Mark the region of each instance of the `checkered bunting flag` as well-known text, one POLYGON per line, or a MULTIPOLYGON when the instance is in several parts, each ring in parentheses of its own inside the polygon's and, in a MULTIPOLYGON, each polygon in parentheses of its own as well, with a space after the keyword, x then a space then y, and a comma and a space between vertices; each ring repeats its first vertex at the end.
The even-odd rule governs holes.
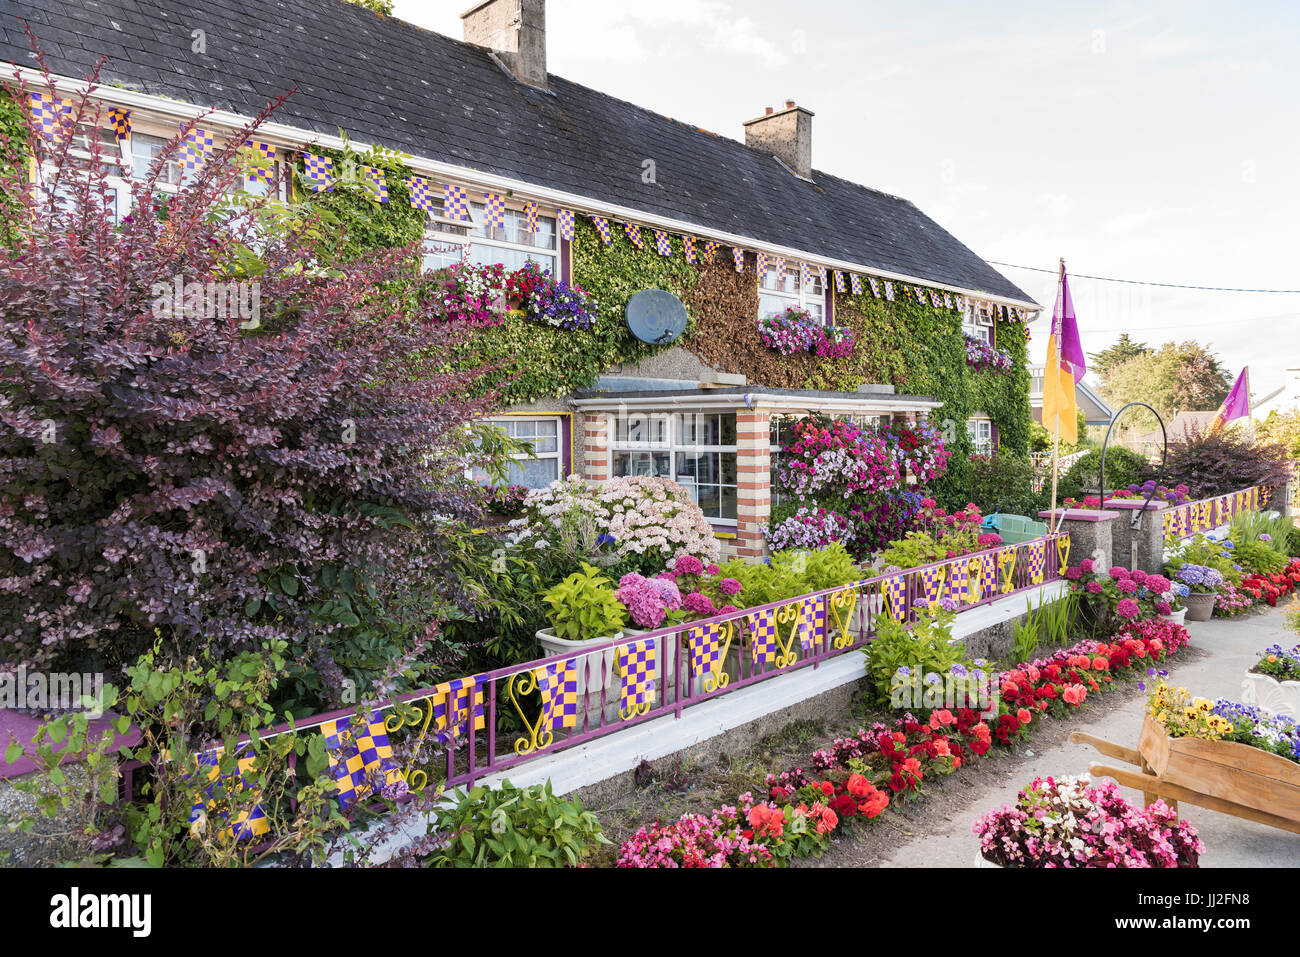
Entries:
POLYGON ((861 295, 863 291, 862 281, 861 276, 855 273, 851 273, 849 276, 850 287, 852 295, 861 295))
POLYGON ((503 228, 505 224, 506 205, 504 197, 500 194, 489 192, 484 192, 484 226, 488 228, 503 228))
POLYGON ((602 217, 591 216, 590 219, 604 245, 607 246, 611 244, 612 240, 611 228, 608 220, 602 217))
POLYGON ((418 177, 410 176, 405 180, 408 191, 409 200, 412 207, 420 209, 427 213, 431 213, 435 210, 433 186, 428 180, 418 177))
POLYGON ((898 575, 882 580, 881 585, 885 611, 895 622, 902 622, 906 614, 906 605, 907 583, 905 576, 898 575))
POLYGON ((769 257, 767 253, 760 251, 756 253, 756 269, 761 281, 765 278, 769 265, 769 257))
POLYGON ((30 95, 30 115, 34 127, 44 135, 47 140, 53 140, 61 128, 59 113, 66 120, 71 117, 72 107, 71 101, 56 97, 49 93, 32 91, 30 95))
POLYGON ((687 235, 682 237, 683 247, 683 254, 686 261, 695 266, 698 262, 696 246, 696 239, 692 236, 687 235))
POLYGON ((619 646, 617 650, 617 663, 622 682, 620 715, 626 720, 637 714, 646 714, 655 699, 656 648, 654 639, 646 639, 619 646))
POLYGON ((332 158, 306 152, 302 154, 304 162, 303 176, 309 188, 317 192, 332 191, 334 180, 334 164, 332 158))
POLYGON ((952 295, 948 293, 943 293, 944 307, 948 309, 955 309, 955 304, 954 299, 952 295))
POLYGON ((662 256, 671 257, 672 253, 670 238, 667 232, 660 230, 653 230, 656 252, 662 256))
POLYGON ((463 222, 472 222, 470 214, 467 191, 462 187, 449 183, 444 185, 443 215, 447 218, 463 222))
POLYGON ((183 168, 188 171, 196 171, 207 161, 207 156, 215 150, 214 136, 211 132, 197 128, 193 128, 186 135, 181 151, 180 161, 183 168))
POLYGON ((874 277, 868 277, 868 281, 874 298, 880 298, 881 292, 879 281, 874 277))
POLYGON ((810 598, 800 602, 798 625, 801 649, 806 655, 814 652, 814 646, 822 644, 824 640, 824 613, 822 598, 810 598))
POLYGON ((844 272, 837 269, 834 273, 834 278, 835 288, 837 292, 842 294, 847 291, 846 281, 844 272))
POLYGON ((827 287, 828 272, 825 266, 817 265, 814 269, 821 287, 824 291, 827 287))
POLYGON ((477 731, 485 727, 483 691, 479 676, 453 680, 435 687, 433 712, 434 726, 438 733, 436 737, 439 743, 446 743, 460 735, 469 733, 471 709, 473 716, 473 729, 477 731))
POLYGON ((539 210, 538 205, 534 202, 529 201, 524 203, 525 225, 525 230, 532 233, 537 233, 540 231, 539 222, 539 210))
POLYGON ((947 566, 947 579, 945 591, 945 597, 949 599, 959 607, 970 602, 969 562, 962 560, 947 566))
POLYGON ((983 596, 991 596, 996 594, 998 585, 997 558, 992 552, 985 552, 980 556, 981 566, 980 576, 981 580, 981 592, 983 596))
POLYGON ((575 235, 575 215, 573 211, 569 209, 559 209, 557 212, 557 226, 561 240, 572 241, 575 235))
POLYGON ((578 694, 577 690, 578 662, 575 658, 534 669, 534 673, 541 696, 541 729, 553 732, 576 727, 578 714, 578 694))
POLYGON ((895 301, 895 291, 892 281, 884 281, 885 298, 889 301, 895 301))
POLYGON ((644 241, 639 226, 632 223, 626 223, 624 229, 625 233, 634 246, 641 250, 645 249, 644 241))
POLYGON ((219 782, 221 755, 215 751, 197 756, 199 768, 206 770, 204 775, 208 783, 201 796, 191 807, 190 823, 194 825, 203 815, 207 820, 205 833, 214 834, 214 826, 221 826, 215 833, 236 841, 263 836, 270 832, 270 823, 259 800, 261 795, 254 793, 245 776, 257 759, 250 753, 237 758, 237 770, 219 782), (230 822, 230 811, 238 808, 234 822, 230 822), (219 797, 215 792, 220 784, 223 794, 219 797))
POLYGON ((725 625, 714 623, 689 629, 687 634, 692 664, 692 677, 699 678, 709 675, 715 676, 722 671, 722 636, 725 625))
POLYGON ((371 198, 375 201, 382 204, 388 202, 388 191, 385 174, 381 169, 362 165, 363 181, 369 192, 371 198))
POLYGON ((776 274, 776 281, 779 287, 783 287, 786 281, 788 273, 788 265, 786 259, 778 256, 773 258, 776 274))
POLYGON ((272 185, 275 166, 275 148, 270 144, 252 140, 246 140, 243 151, 251 160, 247 175, 250 180, 263 182, 267 186, 272 185))
POLYGON ((811 266, 806 262, 800 263, 800 283, 801 289, 807 290, 812 286, 813 276, 813 271, 811 266))
POLYGON ((704 261, 708 264, 712 264, 720 247, 718 242, 709 240, 704 242, 703 251, 704 261))
POLYGON ((935 308, 940 308, 943 302, 941 294, 934 290, 930 290, 929 293, 930 304, 935 308))
POLYGON ((131 136, 132 128, 130 111, 123 108, 111 108, 108 115, 110 125, 118 142, 129 141, 131 136))
POLYGON ((732 251, 735 270, 738 273, 743 273, 745 268, 745 257, 744 250, 733 246, 732 251))
POLYGON ((775 615, 773 608, 747 615, 745 621, 750 636, 752 660, 755 666, 762 665, 766 666, 775 664, 778 648, 775 615))
POLYGON ((1040 540, 1030 544, 1028 551, 1028 569, 1031 582, 1035 584, 1040 584, 1044 581, 1046 560, 1046 543, 1040 540))
POLYGON ((941 597, 947 569, 943 566, 932 566, 920 569, 919 579, 923 589, 926 601, 930 604, 936 603, 941 597))
POLYGON ((340 809, 345 810, 358 800, 372 794, 372 787, 367 779, 377 772, 382 772, 385 785, 394 783, 402 778, 402 773, 394 758, 385 723, 379 711, 375 710, 370 715, 364 727, 356 728, 353 718, 342 718, 321 725, 321 732, 324 736, 330 770, 336 780, 340 809), (355 751, 344 742, 345 735, 355 747, 355 751))

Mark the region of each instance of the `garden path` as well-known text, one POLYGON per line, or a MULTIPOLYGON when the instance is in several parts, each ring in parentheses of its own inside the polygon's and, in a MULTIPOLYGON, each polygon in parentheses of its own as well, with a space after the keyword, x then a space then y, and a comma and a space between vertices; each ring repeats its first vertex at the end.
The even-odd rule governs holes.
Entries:
MULTIPOLYGON (((1046 727, 1031 737, 1015 759, 998 763, 996 774, 982 775, 975 787, 941 797, 946 813, 924 824, 917 820, 912 831, 883 853, 876 842, 842 838, 823 858, 806 863, 812 866, 843 867, 969 867, 974 862, 979 844, 971 829, 976 818, 990 809, 1014 802, 1017 790, 1037 776, 1085 773, 1089 762, 1102 759, 1090 746, 1069 743, 1068 732, 1084 731, 1126 746, 1136 746, 1146 704, 1145 694, 1131 694, 1120 703, 1081 721, 1053 721, 1061 733, 1050 733, 1046 727)), ((1201 652, 1170 663, 1170 680, 1197 695, 1240 700, 1243 673, 1255 662, 1258 651, 1276 642, 1294 643, 1295 635, 1285 629, 1281 607, 1243 619, 1217 619, 1203 623, 1188 623, 1192 645, 1201 652)), ((1200 862, 1205 867, 1300 867, 1300 836, 1183 803, 1179 812, 1197 827, 1207 849, 1200 862)), ((961 776, 960 772, 945 781, 942 791, 949 791, 961 776)), ((1141 793, 1125 788, 1125 796, 1140 804, 1141 793)), ((915 805, 921 813, 930 800, 915 805)))

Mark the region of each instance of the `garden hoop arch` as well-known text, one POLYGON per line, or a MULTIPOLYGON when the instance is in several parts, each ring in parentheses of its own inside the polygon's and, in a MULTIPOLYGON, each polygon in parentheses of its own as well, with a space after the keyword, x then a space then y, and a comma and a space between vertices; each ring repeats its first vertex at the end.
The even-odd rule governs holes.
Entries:
MULTIPOLYGON (((1136 401, 1124 405, 1112 418, 1103 444, 1099 474, 1100 500, 1100 507, 1105 508, 1106 479, 1105 474, 1106 456, 1115 425, 1126 410, 1136 406, 1142 406, 1151 412, 1160 426, 1162 437, 1162 457, 1160 467, 1157 473, 1157 484, 1162 479, 1167 461, 1168 446, 1166 429, 1163 420, 1157 411, 1146 402, 1136 401)), ((1141 508, 1135 511, 1130 523, 1134 530, 1140 529, 1146 509, 1155 494, 1154 487, 1144 500, 1141 508)))

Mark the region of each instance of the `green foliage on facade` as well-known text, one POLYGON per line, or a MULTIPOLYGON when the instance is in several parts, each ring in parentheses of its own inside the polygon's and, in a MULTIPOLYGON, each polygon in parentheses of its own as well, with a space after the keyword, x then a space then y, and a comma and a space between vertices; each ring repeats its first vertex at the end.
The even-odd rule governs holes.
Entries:
POLYGON ((22 111, 12 91, 0 85, 0 241, 11 245, 15 238, 12 234, 13 224, 17 215, 18 199, 3 188, 3 180, 12 176, 30 161, 26 140, 27 133, 22 111))

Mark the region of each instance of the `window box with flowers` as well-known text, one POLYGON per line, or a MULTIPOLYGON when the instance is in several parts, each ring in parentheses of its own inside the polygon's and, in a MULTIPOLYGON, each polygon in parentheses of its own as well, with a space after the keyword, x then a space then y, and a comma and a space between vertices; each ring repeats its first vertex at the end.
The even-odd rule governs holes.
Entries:
POLYGON ((1014 367, 1014 361, 1008 352, 996 349, 983 339, 965 335, 965 341, 968 364, 977 371, 987 371, 1003 374, 1010 373, 1014 367))
POLYGON ((509 308, 518 311, 531 320, 562 329, 573 331, 590 329, 595 324, 595 307, 590 297, 580 286, 555 279, 550 271, 535 263, 528 263, 508 276, 505 287, 509 308))
POLYGON ((853 330, 847 327, 825 326, 814 317, 807 310, 796 306, 789 306, 780 313, 758 320, 763 344, 783 355, 809 352, 823 358, 843 358, 852 354, 855 343, 853 330))

